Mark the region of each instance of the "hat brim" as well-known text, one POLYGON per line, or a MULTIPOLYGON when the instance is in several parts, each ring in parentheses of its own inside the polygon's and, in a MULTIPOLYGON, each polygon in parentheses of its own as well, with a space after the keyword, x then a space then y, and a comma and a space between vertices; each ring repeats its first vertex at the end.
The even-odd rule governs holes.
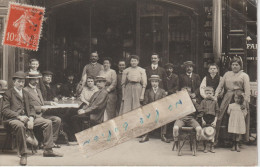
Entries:
POLYGON ((26 77, 23 77, 13 76, 12 79, 26 79, 26 77))
POLYGON ((38 79, 43 77, 41 76, 37 76, 33 77, 31 76, 27 76, 26 79, 38 79))
POLYGON ((157 79, 151 78, 147 80, 151 81, 153 80, 160 81, 161 81, 161 79, 157 79))
POLYGON ((99 79, 97 80, 96 81, 96 82, 99 81, 107 82, 105 81, 107 80, 99 79))

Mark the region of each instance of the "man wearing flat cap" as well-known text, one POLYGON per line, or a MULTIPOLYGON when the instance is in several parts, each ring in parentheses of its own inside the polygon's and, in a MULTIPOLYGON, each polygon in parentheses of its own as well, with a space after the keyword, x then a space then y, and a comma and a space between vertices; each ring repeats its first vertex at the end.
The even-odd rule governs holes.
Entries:
POLYGON ((42 76, 43 83, 43 87, 44 85, 45 89, 41 90, 42 95, 44 100, 47 101, 58 101, 58 99, 57 99, 54 87, 51 85, 53 78, 53 73, 50 71, 44 71, 42 72, 43 78, 42 76))
POLYGON ((31 129, 36 128, 42 131, 44 135, 44 151, 43 156, 63 156, 53 152, 52 148, 54 146, 52 138, 52 125, 51 121, 36 115, 35 109, 30 105, 30 98, 28 92, 23 89, 24 87, 26 74, 21 71, 14 73, 13 77, 13 83, 14 87, 5 92, 4 96, 3 105, 3 109, 2 111, 3 115, 4 125, 11 128, 11 130, 15 132, 16 136, 16 141, 18 150, 18 154, 21 156, 20 161, 20 165, 27 165, 27 155, 26 134, 26 128, 31 129))
MULTIPOLYGON (((29 85, 24 88, 29 94, 30 103, 34 108, 36 112, 36 114, 43 117, 44 118, 52 121, 53 140, 54 144, 57 141, 60 127, 61 125, 61 118, 59 118, 59 117, 47 114, 45 114, 46 111, 47 110, 42 108, 43 105, 54 105, 58 104, 52 101, 45 101, 42 96, 41 90, 37 88, 37 84, 39 84, 39 78, 42 78, 41 74, 37 72, 29 72, 27 76, 26 77, 29 81, 29 85)), ((54 145, 55 148, 60 148, 60 146, 55 144, 54 145)))
POLYGON ((96 82, 96 86, 98 87, 99 91, 95 92, 90 99, 89 104, 85 109, 81 109, 78 111, 78 115, 72 117, 73 121, 74 128, 74 132, 76 133, 82 130, 81 127, 81 123, 82 117, 87 117, 85 116, 90 115, 90 122, 94 125, 98 124, 103 122, 104 117, 104 113, 107 103, 108 97, 108 93, 106 89, 105 88, 106 82, 106 78, 103 76, 97 76, 95 80, 96 82))
POLYGON ((191 61, 185 61, 182 66, 185 70, 185 74, 181 74, 179 77, 179 83, 180 87, 190 87, 191 89, 191 97, 194 98, 196 97, 198 100, 200 96, 200 88, 201 80, 199 75, 193 72, 195 66, 193 62, 191 61))
POLYGON ((169 96, 170 95, 174 93, 179 90, 179 79, 178 75, 174 74, 173 71, 174 67, 172 63, 168 63, 165 65, 166 73, 166 78, 164 82, 164 88, 166 92, 167 92, 169 96))

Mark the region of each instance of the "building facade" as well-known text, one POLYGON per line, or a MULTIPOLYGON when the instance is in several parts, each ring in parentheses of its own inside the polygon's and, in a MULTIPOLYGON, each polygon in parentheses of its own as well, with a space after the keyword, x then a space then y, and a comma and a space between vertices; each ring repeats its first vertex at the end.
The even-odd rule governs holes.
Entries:
MULTIPOLYGON (((176 67, 175 72, 180 74, 181 70, 180 65, 185 61, 190 60, 194 61, 196 65, 196 72, 203 76, 205 75, 208 63, 217 62, 220 66, 222 75, 228 68, 230 59, 234 56, 240 56, 244 62, 244 70, 248 72, 252 81, 256 81, 256 61, 257 57, 256 52, 257 47, 256 38, 257 33, 256 28, 256 0, 123 0, 25 0, 15 2, 25 3, 33 5, 44 6, 46 11, 39 48, 37 52, 1 45, 0 52, 0 79, 4 79, 9 81, 9 87, 11 84, 11 77, 14 72, 20 70, 27 70, 28 66, 28 60, 31 58, 36 58, 40 60, 40 70, 52 70, 56 75, 56 82, 60 82, 63 78, 64 73, 68 70, 72 71, 80 76, 83 68, 89 61, 89 54, 94 51, 98 52, 101 57, 111 57, 113 60, 112 68, 116 66, 118 60, 123 59, 128 60, 131 54, 136 54, 140 56, 140 66, 144 67, 150 64, 150 57, 153 52, 160 54, 161 66, 171 61, 176 67)), ((9 0, 0 0, 0 18, 1 38, 4 30, 9 0)))

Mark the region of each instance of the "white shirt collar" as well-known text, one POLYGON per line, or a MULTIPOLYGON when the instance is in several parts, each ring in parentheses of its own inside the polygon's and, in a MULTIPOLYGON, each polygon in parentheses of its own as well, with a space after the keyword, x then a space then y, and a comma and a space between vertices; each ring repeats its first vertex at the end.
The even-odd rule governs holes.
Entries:
POLYGON ((155 69, 153 68, 157 69, 158 68, 158 64, 154 65, 155 64, 151 64, 152 69, 155 69))
POLYGON ((92 65, 96 65, 97 63, 98 62, 93 63, 91 62, 92 65))
POLYGON ((23 97, 22 89, 20 90, 19 90, 15 87, 14 86, 15 91, 22 97, 23 97))
POLYGON ((192 73, 188 74, 187 72, 186 75, 188 75, 191 79, 192 73))
POLYGON ((156 93, 158 91, 158 87, 154 88, 153 86, 153 91, 156 93))
POLYGON ((33 89, 36 89, 38 87, 31 85, 29 82, 29 86, 33 89))

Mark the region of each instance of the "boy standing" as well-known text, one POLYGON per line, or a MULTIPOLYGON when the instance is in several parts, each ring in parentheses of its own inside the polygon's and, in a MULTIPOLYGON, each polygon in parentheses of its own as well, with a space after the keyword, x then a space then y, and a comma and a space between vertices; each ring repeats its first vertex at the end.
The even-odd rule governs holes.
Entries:
MULTIPOLYGON (((204 89, 206 97, 201 102, 199 112, 200 110, 200 115, 203 127, 208 126, 212 126, 214 129, 216 126, 217 118, 219 111, 219 107, 217 102, 213 97, 214 93, 214 89, 211 87, 205 87, 204 89)), ((214 137, 209 141, 210 143, 210 152, 215 153, 213 144, 214 142, 214 137)), ((208 152, 207 151, 207 145, 208 141, 207 140, 205 140, 204 145, 204 153, 208 152)))
MULTIPOLYGON (((166 94, 165 90, 164 90, 159 87, 159 83, 161 80, 159 76, 160 75, 152 75, 149 80, 150 82, 152 87, 151 88, 146 90, 144 98, 144 105, 148 104, 165 97, 166 95, 166 94)), ((164 125, 161 129, 161 140, 168 143, 170 142, 165 136, 166 132, 165 127, 164 125)), ((149 133, 146 133, 139 142, 141 143, 145 142, 149 140, 149 133)))

